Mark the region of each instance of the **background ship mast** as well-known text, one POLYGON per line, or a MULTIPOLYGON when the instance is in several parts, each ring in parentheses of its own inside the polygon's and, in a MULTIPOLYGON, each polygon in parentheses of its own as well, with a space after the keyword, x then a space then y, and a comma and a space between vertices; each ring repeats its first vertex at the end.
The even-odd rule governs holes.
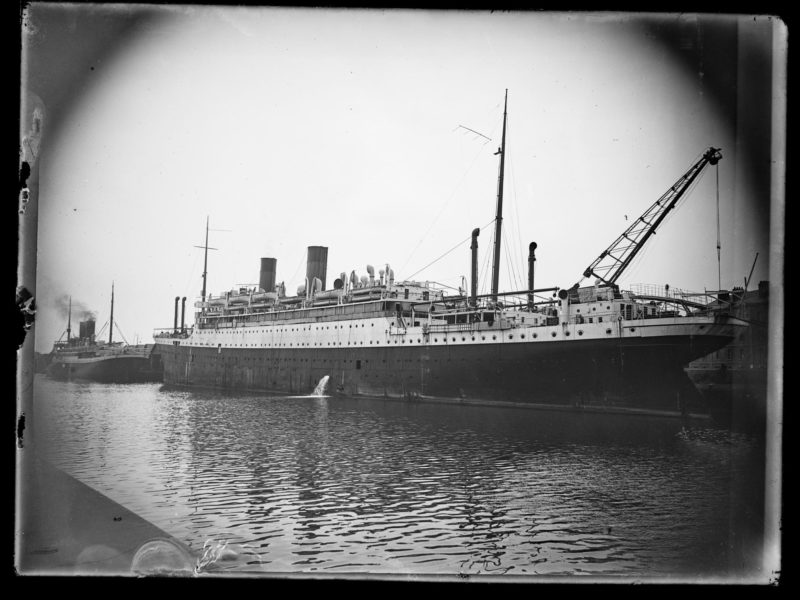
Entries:
POLYGON ((208 241, 209 219, 207 215, 207 221, 205 238, 204 251, 204 264, 202 277, 203 281, 201 296, 201 301, 205 303, 206 294, 207 272, 208 241))
POLYGON ((71 335, 71 297, 70 295, 69 300, 68 316, 67 337, 67 342, 69 343, 71 335))
POLYGON ((505 94, 503 125, 501 146, 495 154, 500 154, 500 161, 498 183, 497 205, 495 223, 494 255, 493 262, 493 268, 491 298, 493 302, 497 302, 501 245, 501 234, 502 218, 503 196, 504 166, 506 135, 507 107, 507 88, 505 94))
POLYGON ((109 345, 113 344, 112 343, 113 335, 113 329, 114 323, 113 319, 114 303, 114 282, 112 282, 111 305, 110 313, 109 330, 109 345))
MULTIPOLYGON (((207 279, 207 266, 208 250, 216 250, 216 248, 208 247, 209 225, 209 217, 207 216, 206 230, 205 235, 205 242, 203 246, 196 246, 194 247, 204 249, 204 263, 202 276, 203 284, 201 294, 201 299, 204 304, 206 299, 207 279)), ((224 230, 214 230, 217 231, 226 231, 224 230)))

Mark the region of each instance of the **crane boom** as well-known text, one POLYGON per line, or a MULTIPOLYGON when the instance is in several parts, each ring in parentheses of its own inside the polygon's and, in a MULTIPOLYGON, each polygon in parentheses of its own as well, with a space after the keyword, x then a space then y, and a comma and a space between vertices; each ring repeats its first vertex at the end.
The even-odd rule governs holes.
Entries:
POLYGON ((583 274, 584 277, 596 277, 609 286, 614 284, 646 242, 694 181, 707 164, 715 165, 722 157, 719 148, 710 147, 696 163, 685 173, 623 233, 587 267, 583 274))

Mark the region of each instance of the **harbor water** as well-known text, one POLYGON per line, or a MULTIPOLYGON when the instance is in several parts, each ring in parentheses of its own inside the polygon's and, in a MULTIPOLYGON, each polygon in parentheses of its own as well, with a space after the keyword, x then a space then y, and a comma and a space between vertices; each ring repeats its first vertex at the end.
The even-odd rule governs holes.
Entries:
POLYGON ((756 434, 733 431, 709 421, 684 422, 674 418, 404 402, 318 395, 288 396, 169 388, 157 383, 119 385, 54 381, 37 374, 34 386, 37 444, 44 459, 182 541, 195 558, 224 547, 225 560, 207 560, 206 568, 240 573, 347 576, 444 576, 601 577, 691 581, 733 581, 760 575, 764 513, 764 440, 756 434))

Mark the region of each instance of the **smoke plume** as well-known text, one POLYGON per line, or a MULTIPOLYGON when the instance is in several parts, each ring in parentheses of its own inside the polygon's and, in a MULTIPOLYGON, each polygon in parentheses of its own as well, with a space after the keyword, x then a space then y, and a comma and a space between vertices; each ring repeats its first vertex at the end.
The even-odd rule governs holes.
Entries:
MULTIPOLYGON (((82 302, 73 297, 71 301, 72 318, 76 321, 96 320, 96 312, 90 309, 82 302)), ((62 294, 56 298, 55 305, 61 317, 66 320, 69 316, 70 306, 70 296, 67 294, 62 294)))

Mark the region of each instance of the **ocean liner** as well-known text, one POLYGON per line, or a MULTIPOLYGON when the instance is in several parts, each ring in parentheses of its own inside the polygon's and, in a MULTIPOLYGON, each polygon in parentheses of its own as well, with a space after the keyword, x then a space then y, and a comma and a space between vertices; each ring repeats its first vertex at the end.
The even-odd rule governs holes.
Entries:
MULTIPOLYGON (((179 328, 177 297, 173 327, 153 333, 162 360, 166 384, 309 394, 326 377, 330 394, 464 403, 517 404, 609 411, 657 411, 678 415, 702 410, 702 400, 683 369, 687 364, 728 344, 746 323, 731 316, 719 303, 670 289, 623 291, 615 282, 708 163, 715 164, 722 158, 720 150, 712 147, 586 269, 583 276, 594 279, 593 286, 534 288, 535 242, 529 245, 527 290, 498 291, 507 110, 506 94, 499 170, 491 294, 479 295, 477 259, 479 228, 472 232, 470 289, 454 296, 430 282, 396 280, 389 264, 378 272, 369 264, 365 276, 343 273, 327 288, 327 247, 308 246, 306 282, 288 297, 284 283, 277 284, 275 258, 261 258, 259 286, 240 287, 217 296, 206 295, 207 259, 204 264, 203 287, 192 328, 185 325, 185 300, 179 328)), ((208 222, 205 247, 208 256, 208 222)))
POLYGON ((71 326, 71 298, 66 335, 66 341, 57 341, 50 355, 45 372, 51 378, 62 380, 85 380, 109 383, 124 383, 158 381, 162 379, 161 361, 154 344, 144 344, 130 345, 125 342, 113 342, 114 315, 114 291, 112 285, 108 343, 97 339, 95 332, 96 319, 90 318, 79 322, 79 336, 73 336, 71 326))

